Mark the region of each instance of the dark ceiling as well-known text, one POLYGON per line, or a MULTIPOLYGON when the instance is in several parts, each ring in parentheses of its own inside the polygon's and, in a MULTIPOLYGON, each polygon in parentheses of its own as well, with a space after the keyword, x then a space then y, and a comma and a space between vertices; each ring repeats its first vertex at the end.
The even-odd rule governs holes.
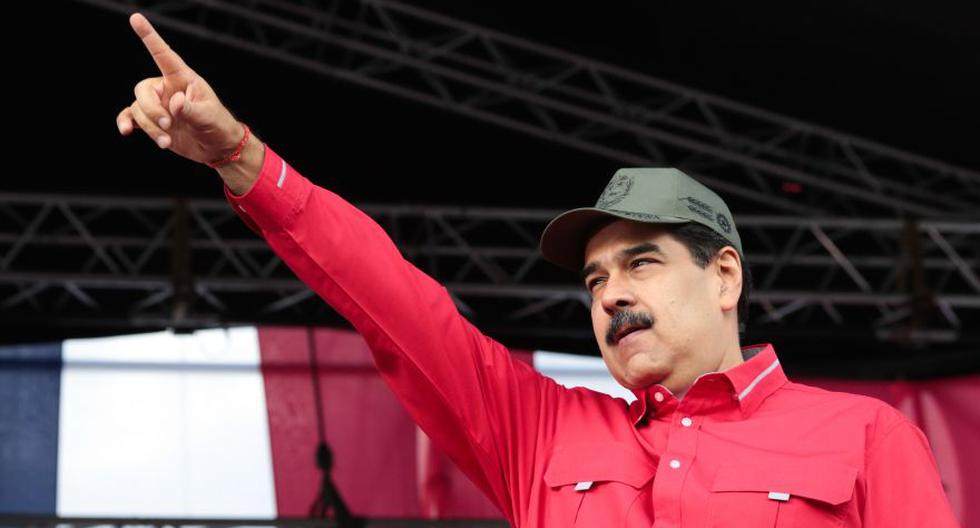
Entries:
MULTIPOLYGON (((413 4, 471 22, 966 167, 980 170, 976 136, 980 126, 979 3, 965 2, 857 1, 737 2, 452 2, 445 0, 415 0, 413 4)), ((306 176, 355 202, 485 205, 566 208, 592 203, 619 163, 449 113, 162 29, 163 37, 210 83, 230 108, 306 176)), ((212 172, 160 150, 144 137, 119 137, 113 120, 120 109, 131 102, 133 85, 143 77, 156 75, 152 62, 122 15, 77 2, 22 2, 4 21, 8 123, 13 122, 16 151, 8 154, 3 190, 123 195, 179 195, 221 198, 219 181, 212 172)))
MULTIPOLYGON (((813 122, 975 169, 980 168, 980 154, 975 138, 980 122, 979 4, 967 2, 870 1, 866 2, 540 2, 458 2, 422 0, 413 3, 445 14, 813 122)), ((190 65, 207 78, 230 107, 306 175, 356 201, 566 207, 591 202, 618 164, 606 159, 304 71, 162 29, 162 34, 190 65)), ((9 103, 32 112, 12 112, 25 148, 49 153, 40 172, 35 159, 19 158, 25 169, 31 167, 31 178, 8 178, 4 186, 10 189, 88 193, 218 196, 217 181, 209 172, 160 151, 143 137, 120 138, 114 127, 115 114, 132 99, 132 86, 142 77, 154 75, 153 64, 123 16, 78 2, 27 3, 18 6, 24 15, 6 18, 7 32, 9 103)))

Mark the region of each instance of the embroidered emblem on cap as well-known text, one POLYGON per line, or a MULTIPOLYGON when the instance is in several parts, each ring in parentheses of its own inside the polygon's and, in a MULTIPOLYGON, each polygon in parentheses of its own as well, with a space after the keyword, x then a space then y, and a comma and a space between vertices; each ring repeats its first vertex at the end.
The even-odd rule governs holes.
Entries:
POLYGON ((731 223, 728 218, 721 213, 717 213, 716 220, 719 226, 726 234, 730 234, 731 230, 731 223))
POLYGON ((692 212, 704 218, 708 221, 714 221, 714 211, 710 205, 694 197, 686 197, 681 199, 686 200, 688 209, 692 212))
POLYGON ((622 201, 629 193, 633 183, 633 178, 626 174, 619 174, 612 179, 606 187, 596 203, 596 208, 608 208, 622 201))

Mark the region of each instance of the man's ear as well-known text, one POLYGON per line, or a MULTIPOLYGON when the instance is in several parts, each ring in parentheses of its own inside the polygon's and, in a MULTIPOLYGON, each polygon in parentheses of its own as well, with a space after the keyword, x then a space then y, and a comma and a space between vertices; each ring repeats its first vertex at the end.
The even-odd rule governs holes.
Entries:
POLYGON ((731 246, 726 246, 717 253, 714 264, 721 284, 719 292, 719 300, 722 309, 726 311, 736 308, 741 294, 742 284, 742 265, 741 260, 736 250, 731 246))

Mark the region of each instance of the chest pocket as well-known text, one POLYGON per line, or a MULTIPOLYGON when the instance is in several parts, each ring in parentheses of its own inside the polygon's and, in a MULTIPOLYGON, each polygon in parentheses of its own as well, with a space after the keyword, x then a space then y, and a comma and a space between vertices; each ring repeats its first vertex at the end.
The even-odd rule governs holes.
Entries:
POLYGON ((548 519, 561 519, 554 526, 622 527, 643 526, 647 528, 653 523, 652 500, 652 480, 656 470, 655 465, 638 445, 618 442, 568 444, 556 446, 544 475, 544 481, 550 489, 548 504, 548 519))
POLYGON ((830 461, 798 459, 756 465, 734 464, 721 466, 713 481, 708 505, 709 527, 731 526, 734 519, 748 526, 767 528, 839 527, 848 502, 852 499, 857 473, 856 468, 830 461))

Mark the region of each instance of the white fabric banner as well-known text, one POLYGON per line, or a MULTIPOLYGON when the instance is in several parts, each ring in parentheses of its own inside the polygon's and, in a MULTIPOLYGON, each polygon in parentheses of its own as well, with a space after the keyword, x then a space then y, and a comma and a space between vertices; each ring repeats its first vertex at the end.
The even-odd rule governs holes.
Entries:
POLYGON ((185 336, 166 332, 105 338, 68 340, 64 343, 58 448, 57 513, 62 516, 122 516, 275 518, 276 505, 264 386, 259 368, 260 360, 256 328, 199 331, 185 336))

